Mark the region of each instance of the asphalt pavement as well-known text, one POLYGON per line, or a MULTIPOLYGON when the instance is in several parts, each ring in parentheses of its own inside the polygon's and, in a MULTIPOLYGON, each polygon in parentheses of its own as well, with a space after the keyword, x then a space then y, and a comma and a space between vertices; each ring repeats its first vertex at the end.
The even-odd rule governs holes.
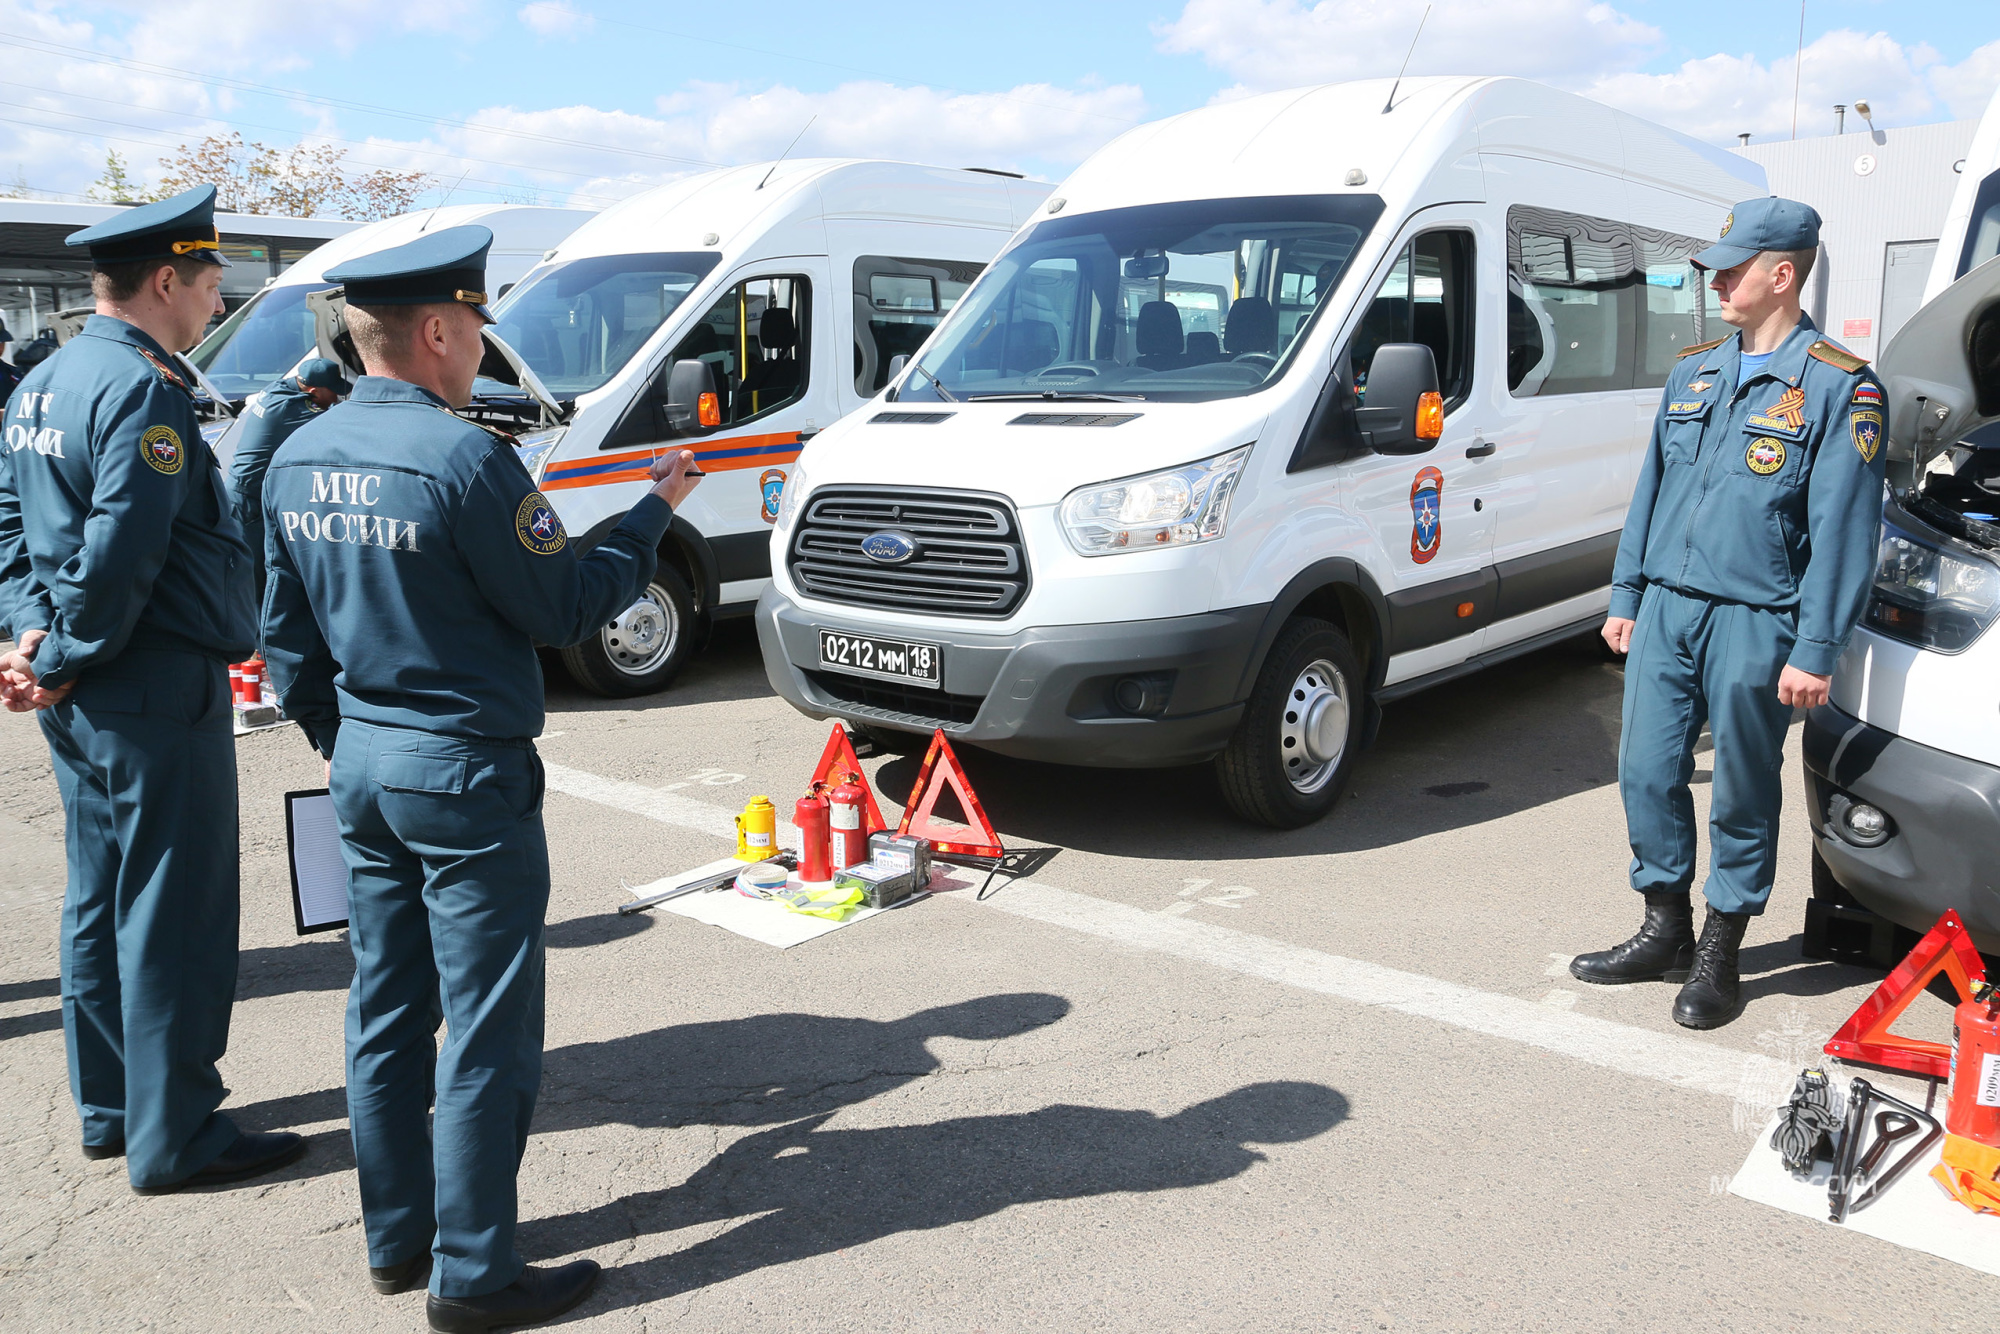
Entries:
MULTIPOLYGON (((1393 705, 1342 806, 1318 826, 1281 834, 1230 817, 1206 769, 1130 774, 1043 767, 965 751, 967 773, 1009 847, 1054 849, 1035 873, 979 902, 959 888, 783 951, 666 913, 615 914, 630 886, 725 855, 727 818, 756 792, 789 807, 828 736, 769 693, 747 625, 735 623, 668 693, 637 701, 601 701, 551 674, 546 815, 553 859, 546 1078, 520 1180, 522 1252, 533 1262, 599 1259, 603 1284, 564 1324, 595 1330, 1048 1332, 1347 1330, 1962 1330, 1990 1324, 2000 1279, 1723 1193, 1773 1102, 1880 975, 1800 956, 1809 878, 1794 730, 1777 892, 1744 948, 1748 1012, 1727 1029, 1695 1036, 1670 1022, 1671 986, 1590 988, 1567 977, 1568 957, 1621 940, 1636 922, 1615 775, 1620 675, 1585 642, 1566 644, 1393 705)), ((423 1298, 370 1291, 343 1099, 342 1018, 351 963, 343 937, 293 933, 280 794, 322 785, 321 764, 291 727, 240 741, 243 874, 241 982, 224 1073, 239 1124, 308 1134, 307 1158, 264 1181, 171 1197, 134 1196, 119 1162, 85 1162, 66 1085, 57 978, 64 820, 34 720, 0 714, 0 1329, 420 1330, 423 1298)), ((865 760, 887 811, 909 794, 916 755, 865 760)), ((1949 1007, 1921 999, 1905 1028, 1941 1038, 1949 1007)))

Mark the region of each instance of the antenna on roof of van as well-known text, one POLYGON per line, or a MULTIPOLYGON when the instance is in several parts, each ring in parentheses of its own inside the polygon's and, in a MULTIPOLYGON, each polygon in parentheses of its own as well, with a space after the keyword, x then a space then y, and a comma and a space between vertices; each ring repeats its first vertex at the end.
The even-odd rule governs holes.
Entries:
POLYGON ((787 147, 777 160, 772 163, 764 178, 761 179, 756 189, 760 191, 769 180, 777 165, 782 163, 817 118, 815 113, 787 147))
POLYGON ((1431 10, 1431 5, 1427 4, 1425 11, 1420 21, 1395 82, 1380 114, 1388 114, 1393 108, 1395 95, 1399 88, 1401 79, 1406 71, 1410 60, 1413 55, 1415 46, 1431 10))

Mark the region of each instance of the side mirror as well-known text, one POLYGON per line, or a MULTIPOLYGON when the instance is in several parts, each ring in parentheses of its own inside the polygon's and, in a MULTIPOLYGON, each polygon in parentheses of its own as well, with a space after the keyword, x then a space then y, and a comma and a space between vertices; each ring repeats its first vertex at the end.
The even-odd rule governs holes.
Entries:
POLYGON ((664 402, 661 407, 662 425, 668 437, 704 435, 721 424, 720 402, 708 363, 694 359, 683 359, 673 363, 667 375, 664 402))
POLYGON ((910 359, 908 354, 897 354, 890 359, 887 370, 887 379, 892 383, 900 379, 904 372, 910 359))
POLYGON ((1394 455, 1421 454, 1433 448, 1441 437, 1444 413, 1435 358, 1429 346, 1413 343, 1392 343, 1379 346, 1371 363, 1365 393, 1354 416, 1365 446, 1379 453, 1394 455))

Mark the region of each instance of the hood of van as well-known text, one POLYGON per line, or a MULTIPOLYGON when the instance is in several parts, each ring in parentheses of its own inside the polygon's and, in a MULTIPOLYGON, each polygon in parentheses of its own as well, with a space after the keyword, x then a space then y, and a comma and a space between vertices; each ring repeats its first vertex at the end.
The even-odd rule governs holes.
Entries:
POLYGON ((1078 487, 1182 466, 1257 441, 1268 418, 1262 395, 1200 403, 1040 401, 870 403, 816 437, 801 462, 813 488, 830 484, 906 485, 996 492, 1024 507, 1053 505, 1078 487))
POLYGON ((1918 469, 1972 431, 2000 417, 2000 257, 1969 272, 1920 309, 1893 338, 1879 360, 1878 369, 1889 399, 1889 454, 1893 459, 1914 460, 1918 469))

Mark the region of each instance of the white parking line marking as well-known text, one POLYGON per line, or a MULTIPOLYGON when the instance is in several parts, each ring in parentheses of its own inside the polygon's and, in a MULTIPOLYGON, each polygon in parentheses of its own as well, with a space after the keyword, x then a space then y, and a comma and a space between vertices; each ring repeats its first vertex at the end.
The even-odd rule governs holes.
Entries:
MULTIPOLYGON (((962 895, 944 895, 946 901, 988 908, 1108 940, 1376 1008, 1385 1009, 1524 1044, 1613 1071, 1723 1097, 1735 1097, 1745 1085, 1746 1072, 1769 1057, 1555 1008, 1549 1003, 1498 994, 1311 949, 1182 916, 1141 909, 1032 881, 1014 881, 981 905, 962 895)), ((550 789, 667 824, 734 840, 734 812, 707 802, 544 762, 550 789)))

